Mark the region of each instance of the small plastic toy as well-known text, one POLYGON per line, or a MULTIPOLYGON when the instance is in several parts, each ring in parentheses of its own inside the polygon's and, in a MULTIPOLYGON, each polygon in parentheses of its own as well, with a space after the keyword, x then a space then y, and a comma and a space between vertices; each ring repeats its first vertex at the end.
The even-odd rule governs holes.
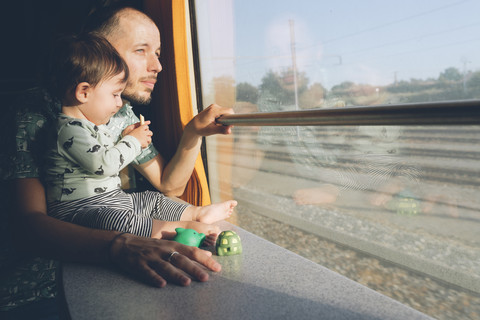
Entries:
POLYGON ((421 209, 420 207, 420 203, 413 193, 407 190, 403 190, 405 191, 400 192, 394 196, 392 200, 390 205, 391 209, 395 211, 399 215, 413 216, 419 214, 421 209))
POLYGON ((199 233, 196 231, 192 229, 176 228, 175 230, 177 233, 173 240, 186 245, 199 247, 202 243, 204 240, 206 236, 204 233, 199 233))
POLYGON ((222 231, 219 235, 216 241, 216 251, 218 256, 228 256, 240 254, 242 253, 242 246, 240 238, 234 231, 222 231))

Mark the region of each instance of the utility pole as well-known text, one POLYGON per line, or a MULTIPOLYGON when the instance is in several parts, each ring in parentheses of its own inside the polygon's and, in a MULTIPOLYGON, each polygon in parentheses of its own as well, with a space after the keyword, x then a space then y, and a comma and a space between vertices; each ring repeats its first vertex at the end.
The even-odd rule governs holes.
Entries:
POLYGON ((290 41, 291 49, 292 61, 292 65, 294 81, 295 104, 295 109, 298 110, 299 108, 298 99, 298 95, 297 74, 296 58, 295 43, 294 22, 295 21, 291 19, 289 20, 290 30, 290 41))
POLYGON ((470 63, 466 57, 464 57, 462 58, 463 68, 463 90, 464 94, 465 94, 467 90, 466 89, 467 68, 467 63, 470 63))

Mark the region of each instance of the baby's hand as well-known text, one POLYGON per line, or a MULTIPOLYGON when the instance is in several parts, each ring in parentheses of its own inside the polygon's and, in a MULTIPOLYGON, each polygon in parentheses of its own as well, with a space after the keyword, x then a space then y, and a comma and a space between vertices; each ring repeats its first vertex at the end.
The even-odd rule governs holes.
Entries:
POLYGON ((153 134, 153 132, 149 130, 149 129, 148 125, 152 122, 146 120, 142 126, 140 122, 129 126, 123 130, 122 135, 122 136, 129 135, 130 135, 136 138, 140 143, 142 148, 146 148, 150 144, 152 140, 151 138, 153 134))

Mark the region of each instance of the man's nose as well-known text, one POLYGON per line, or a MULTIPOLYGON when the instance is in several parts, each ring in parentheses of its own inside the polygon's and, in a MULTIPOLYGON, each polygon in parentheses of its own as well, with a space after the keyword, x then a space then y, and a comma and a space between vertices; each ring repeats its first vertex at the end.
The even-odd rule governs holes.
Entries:
POLYGON ((158 58, 159 57, 154 56, 149 62, 149 70, 147 71, 154 71, 152 72, 158 73, 162 71, 162 66, 158 58))

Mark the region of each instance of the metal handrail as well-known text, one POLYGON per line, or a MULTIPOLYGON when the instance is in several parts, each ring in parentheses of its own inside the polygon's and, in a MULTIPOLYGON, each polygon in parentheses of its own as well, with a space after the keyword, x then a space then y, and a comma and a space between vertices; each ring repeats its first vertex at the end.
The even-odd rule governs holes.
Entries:
POLYGON ((249 126, 288 126, 311 125, 319 126, 326 125, 334 125, 338 126, 347 125, 480 125, 480 100, 464 100, 462 101, 432 102, 426 103, 391 104, 387 105, 365 106, 289 111, 262 113, 236 114, 226 114, 216 119, 217 123, 224 125, 249 126))

